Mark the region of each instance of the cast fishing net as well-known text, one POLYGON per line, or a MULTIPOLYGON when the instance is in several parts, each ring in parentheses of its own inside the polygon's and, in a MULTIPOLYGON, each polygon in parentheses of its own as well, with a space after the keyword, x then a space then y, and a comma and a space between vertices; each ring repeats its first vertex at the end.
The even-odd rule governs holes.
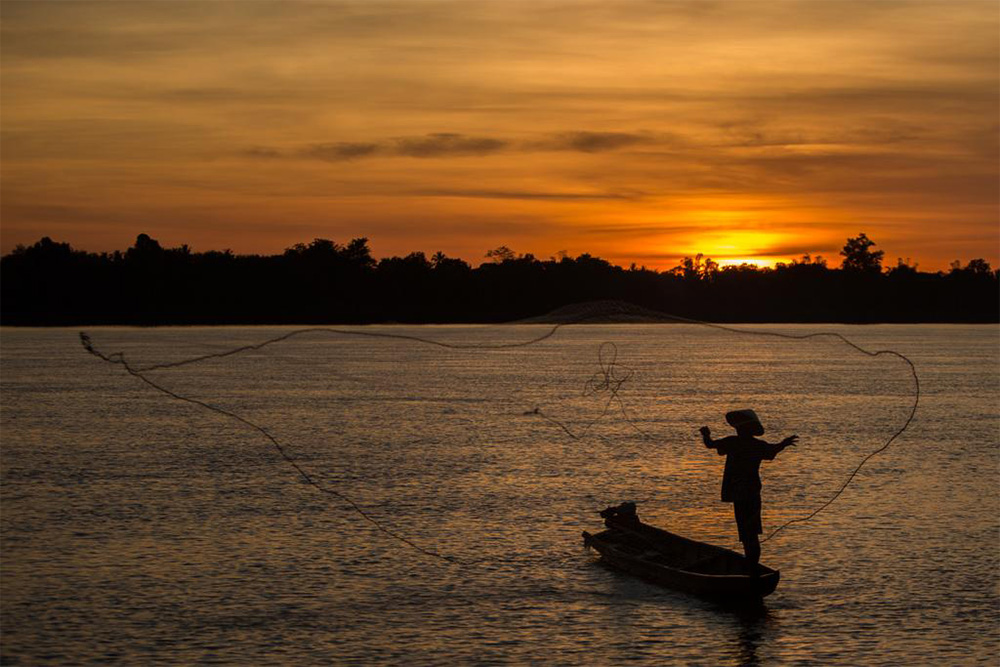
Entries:
POLYGON ((219 428, 253 438, 273 450, 277 461, 312 489, 394 541, 430 558, 463 565, 478 562, 479 556, 458 556, 445 540, 423 543, 394 518, 401 513, 432 522, 459 511, 465 523, 502 523, 532 511, 552 513, 552 521, 564 521, 568 505, 553 501, 552 495, 572 497, 595 508, 633 498, 657 507, 683 529, 696 530, 702 508, 717 506, 718 463, 701 443, 697 428, 709 423, 716 437, 729 434, 721 417, 729 410, 752 406, 763 419, 771 442, 797 432, 802 442, 764 470, 765 485, 775 502, 762 541, 815 517, 836 502, 870 461, 896 441, 914 419, 921 394, 914 364, 900 352, 860 345, 840 331, 823 331, 811 326, 732 326, 686 319, 615 302, 597 302, 561 309, 540 318, 506 325, 458 326, 380 326, 213 330, 211 349, 191 344, 182 331, 156 330, 143 344, 107 353, 101 341, 81 332, 83 347, 167 400, 178 401, 219 418, 219 428), (494 490, 508 481, 511 487, 500 499, 494 490))

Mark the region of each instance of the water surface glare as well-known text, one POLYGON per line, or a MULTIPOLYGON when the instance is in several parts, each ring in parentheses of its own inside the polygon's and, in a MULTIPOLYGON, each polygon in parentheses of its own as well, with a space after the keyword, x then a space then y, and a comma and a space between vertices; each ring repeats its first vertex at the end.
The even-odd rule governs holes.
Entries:
MULTIPOLYGON (((697 539, 737 548, 730 505, 718 502, 723 459, 701 445, 697 430, 702 424, 725 436, 724 411, 752 406, 762 418, 772 442, 796 432, 801 444, 762 466, 765 532, 817 507, 833 494, 853 468, 902 424, 912 404, 912 380, 906 364, 890 357, 868 358, 833 340, 790 341, 732 334, 691 325, 590 325, 565 327, 541 344, 505 350, 451 350, 407 341, 312 334, 250 353, 149 374, 169 389, 237 413, 267 428, 317 481, 348 495, 379 521, 427 548, 482 564, 460 567, 428 558, 378 532, 343 503, 310 488, 259 433, 219 415, 167 397, 82 351, 75 329, 3 329, 0 333, 2 409, 0 614, 3 664, 133 663, 488 664, 808 665, 995 664, 1000 652, 1000 332, 996 326, 934 325, 837 326, 776 325, 744 327, 790 333, 838 331, 869 350, 892 348, 912 358, 921 376, 921 406, 909 431, 867 465, 835 504, 807 524, 793 526, 763 545, 763 562, 782 571, 782 582, 760 611, 736 613, 605 568, 582 544, 580 531, 601 529, 598 509, 626 500, 637 500, 643 520, 697 539), (602 413, 607 397, 582 393, 604 341, 616 343, 619 361, 635 372, 620 394, 636 429, 613 409, 579 440, 530 412, 537 408, 579 431, 602 413)), ((90 329, 96 346, 143 366, 259 342, 292 329, 279 327, 90 329)), ((453 342, 508 342, 531 339, 548 329, 543 325, 366 327, 453 342)))

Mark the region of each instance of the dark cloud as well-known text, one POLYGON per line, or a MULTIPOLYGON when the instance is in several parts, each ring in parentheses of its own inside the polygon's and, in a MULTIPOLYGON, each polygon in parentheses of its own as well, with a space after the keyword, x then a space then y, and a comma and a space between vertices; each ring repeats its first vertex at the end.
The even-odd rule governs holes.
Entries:
POLYGON ((495 199, 538 200, 569 201, 580 200, 635 200, 641 196, 636 193, 608 192, 589 193, 571 192, 566 193, 550 192, 520 191, 480 189, 459 190, 441 189, 439 190, 426 190, 409 193, 424 196, 495 199))
POLYGON ((550 138, 537 144, 539 150, 562 150, 592 153, 611 151, 630 146, 646 143, 655 143, 654 139, 645 135, 617 132, 600 132, 577 131, 556 134, 550 138))
MULTIPOLYGON (((484 156, 504 151, 523 152, 552 151, 563 151, 593 153, 612 151, 632 145, 659 143, 658 139, 648 135, 617 132, 603 132, 573 131, 553 134, 539 140, 520 142, 495 137, 473 136, 457 133, 432 133, 420 136, 397 137, 367 142, 337 142, 312 144, 296 152, 296 156, 334 162, 384 155, 422 158, 434 158, 484 156)), ((265 158, 274 157, 279 154, 277 150, 264 147, 255 147, 244 152, 248 156, 265 158)))
MULTIPOLYGON (((313 159, 331 162, 338 162, 378 156, 398 156, 422 158, 481 156, 499 152, 509 145, 507 141, 495 138, 470 136, 456 133, 433 133, 428 135, 409 137, 399 137, 368 142, 336 142, 312 144, 288 154, 297 157, 313 159)), ((257 147, 244 152, 247 156, 267 158, 281 155, 276 149, 257 147)))
POLYGON ((424 158, 451 156, 480 156, 497 152, 507 147, 508 142, 500 139, 487 137, 473 137, 455 133, 435 133, 420 137, 404 137, 392 139, 390 144, 394 154, 413 157, 424 158))
POLYGON ((352 142, 335 142, 337 143, 315 144, 304 149, 298 154, 302 156, 327 161, 339 161, 350 160, 374 155, 384 150, 384 147, 376 143, 352 142))

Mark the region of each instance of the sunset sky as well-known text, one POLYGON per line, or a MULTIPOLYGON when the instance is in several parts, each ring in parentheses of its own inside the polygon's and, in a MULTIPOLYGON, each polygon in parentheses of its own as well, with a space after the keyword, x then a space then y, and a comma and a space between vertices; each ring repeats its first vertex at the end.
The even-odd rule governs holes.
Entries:
POLYGON ((664 269, 699 251, 716 259, 772 261, 818 252, 837 264, 844 239, 864 230, 885 251, 887 265, 907 256, 930 272, 979 256, 1000 265, 1000 3, 986 1, 627 1, 165 2, 16 2, 2 1, 2 252, 46 236, 92 251, 126 249, 142 231, 166 244, 270 254, 318 236, 342 242, 367 235, 376 256, 440 250, 478 265, 487 250, 502 244, 544 258, 562 251, 664 269))

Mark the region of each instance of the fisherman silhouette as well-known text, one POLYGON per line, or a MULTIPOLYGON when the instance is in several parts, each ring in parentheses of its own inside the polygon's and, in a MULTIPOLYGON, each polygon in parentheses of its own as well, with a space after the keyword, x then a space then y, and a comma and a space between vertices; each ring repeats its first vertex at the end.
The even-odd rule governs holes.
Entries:
POLYGON ((726 457, 721 493, 721 501, 732 502, 740 540, 743 544, 749 572, 754 575, 758 574, 757 566, 760 556, 760 544, 758 535, 762 533, 761 510, 761 484, 759 469, 761 460, 773 460, 779 452, 796 443, 798 436, 792 435, 777 444, 771 444, 756 437, 764 434, 764 429, 753 409, 732 411, 726 414, 726 421, 737 430, 737 434, 713 441, 709 427, 703 426, 700 430, 705 446, 726 457))

